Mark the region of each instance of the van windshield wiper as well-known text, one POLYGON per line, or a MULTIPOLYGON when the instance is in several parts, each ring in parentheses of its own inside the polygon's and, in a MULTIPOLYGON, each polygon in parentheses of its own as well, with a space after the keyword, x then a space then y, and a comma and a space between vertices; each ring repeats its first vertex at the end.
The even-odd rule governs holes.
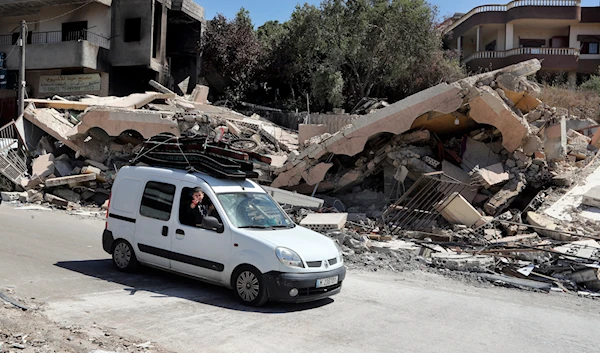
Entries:
POLYGON ((293 225, 276 225, 272 226, 272 228, 292 228, 295 226, 293 225))
POLYGON ((239 228, 246 228, 263 229, 267 229, 271 228, 270 226, 254 225, 249 225, 245 226, 237 227, 239 228))

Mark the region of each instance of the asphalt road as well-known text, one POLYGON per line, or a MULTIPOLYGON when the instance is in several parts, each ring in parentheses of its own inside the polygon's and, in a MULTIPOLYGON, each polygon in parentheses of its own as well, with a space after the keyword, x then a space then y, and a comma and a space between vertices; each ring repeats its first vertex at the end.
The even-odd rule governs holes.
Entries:
POLYGON ((138 274, 123 274, 114 270, 107 254, 103 252, 101 245, 102 220, 85 220, 58 212, 24 211, 0 205, 0 290, 11 288, 16 295, 45 302, 44 312, 52 321, 86 327, 96 324, 113 329, 121 335, 153 342, 173 352, 462 352, 597 352, 600 329, 600 306, 596 300, 558 293, 536 293, 486 285, 476 286, 429 273, 378 274, 350 271, 341 293, 327 300, 303 305, 271 304, 259 309, 249 309, 238 304, 229 290, 147 268, 138 274))

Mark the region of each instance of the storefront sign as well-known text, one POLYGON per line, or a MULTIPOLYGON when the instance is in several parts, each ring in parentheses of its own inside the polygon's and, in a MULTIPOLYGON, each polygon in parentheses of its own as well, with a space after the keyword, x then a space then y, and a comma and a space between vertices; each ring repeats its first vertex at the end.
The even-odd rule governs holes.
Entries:
POLYGON ((40 76, 39 87, 39 93, 76 92, 99 91, 101 88, 101 79, 100 74, 79 74, 75 75, 64 75, 44 76, 40 76))

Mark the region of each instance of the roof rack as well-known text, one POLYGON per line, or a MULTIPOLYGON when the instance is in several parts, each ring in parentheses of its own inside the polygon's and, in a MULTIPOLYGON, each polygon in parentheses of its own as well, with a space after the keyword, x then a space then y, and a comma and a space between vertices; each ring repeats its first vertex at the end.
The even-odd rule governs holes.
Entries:
POLYGON ((235 179, 258 178, 258 173, 253 170, 254 163, 271 164, 271 158, 254 152, 233 148, 233 145, 243 145, 242 139, 215 142, 209 135, 198 135, 191 137, 178 137, 166 134, 159 134, 145 141, 142 148, 131 162, 131 166, 141 162, 152 166, 165 167, 186 170, 190 172, 202 172, 217 178, 228 179, 235 179))

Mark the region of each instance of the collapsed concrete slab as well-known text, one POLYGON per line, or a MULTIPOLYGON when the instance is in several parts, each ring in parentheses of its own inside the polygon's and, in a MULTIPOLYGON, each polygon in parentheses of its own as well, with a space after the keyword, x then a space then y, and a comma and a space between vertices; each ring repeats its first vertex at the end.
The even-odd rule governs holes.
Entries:
POLYGON ((448 114, 458 109, 462 104, 462 90, 456 85, 440 84, 440 85, 427 89, 378 111, 355 120, 353 124, 333 135, 319 144, 307 147, 290 166, 288 171, 279 175, 272 184, 273 187, 292 186, 300 182, 294 175, 300 175, 304 173, 305 167, 312 168, 314 162, 307 165, 300 163, 303 159, 307 161, 315 161, 329 153, 353 156, 362 151, 369 138, 382 133, 401 134, 411 128, 412 124, 416 118, 430 111, 436 111, 448 114))
POLYGON ((135 110, 112 108, 105 108, 93 107, 77 117, 82 122, 67 132, 67 137, 71 140, 85 137, 91 128, 99 128, 103 130, 110 136, 118 136, 123 132, 131 130, 136 131, 141 134, 144 138, 149 138, 164 133, 176 136, 180 136, 179 128, 176 120, 172 119, 172 116, 167 116, 163 113, 154 111, 144 110, 135 110))
MULTIPOLYGON (((399 135, 413 128, 428 128, 442 132, 452 124, 456 127, 456 120, 460 127, 452 129, 458 131, 475 123, 492 125, 499 130, 503 138, 503 145, 510 153, 520 147, 530 135, 529 124, 514 112, 497 93, 484 85, 491 84, 499 74, 510 73, 518 78, 533 74, 541 68, 540 60, 534 59, 499 70, 470 77, 451 84, 443 83, 415 94, 391 105, 355 119, 352 123, 334 134, 323 139, 318 143, 311 144, 294 159, 290 159, 286 165, 276 171, 278 175, 271 186, 278 187, 292 187, 300 184, 303 175, 311 175, 310 170, 316 166, 325 156, 334 155, 354 156, 363 151, 367 141, 385 133, 399 135), (469 115, 464 115, 470 107, 469 115), (437 129, 438 125, 445 127, 437 129)), ((353 175, 358 171, 352 171, 348 178, 341 176, 341 180, 356 180, 353 175)), ((536 89, 528 87, 533 93, 536 89)))
POLYGON ((35 109, 30 106, 28 106, 23 115, 23 117, 49 135, 58 140, 68 147, 77 152, 81 155, 101 163, 106 160, 106 154, 103 149, 103 145, 94 139, 86 143, 83 139, 75 140, 69 140, 67 136, 69 131, 75 126, 62 116, 59 112, 52 108, 44 109, 35 109))

